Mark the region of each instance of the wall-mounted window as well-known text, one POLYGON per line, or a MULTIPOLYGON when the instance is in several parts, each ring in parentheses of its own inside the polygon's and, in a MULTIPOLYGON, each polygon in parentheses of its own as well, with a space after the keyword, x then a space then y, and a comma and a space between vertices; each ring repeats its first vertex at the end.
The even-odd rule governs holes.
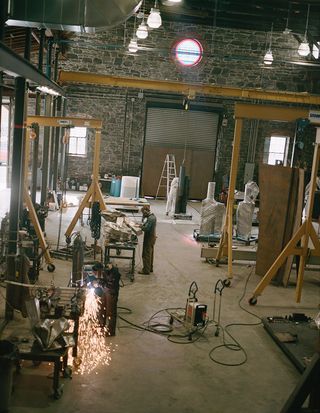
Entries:
POLYGON ((203 48, 201 44, 198 40, 190 38, 185 39, 181 40, 175 44, 173 51, 175 56, 176 61, 182 65, 188 67, 197 65, 201 61, 203 54, 203 48))
POLYGON ((272 136, 265 139, 264 151, 263 162, 272 165, 287 165, 287 159, 289 142, 289 138, 284 136, 272 136))
POLYGON ((69 155, 80 156, 86 156, 87 152, 87 128, 85 127, 75 127, 70 129, 69 150, 69 155))

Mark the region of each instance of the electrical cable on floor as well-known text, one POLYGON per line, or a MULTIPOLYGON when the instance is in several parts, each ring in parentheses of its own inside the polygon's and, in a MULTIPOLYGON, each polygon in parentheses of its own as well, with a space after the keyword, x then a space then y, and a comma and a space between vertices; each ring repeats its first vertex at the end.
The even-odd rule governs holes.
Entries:
MULTIPOLYGON (((185 334, 172 334, 173 328, 170 323, 165 323, 159 322, 151 323, 151 321, 158 317, 155 317, 162 312, 165 312, 181 310, 186 310, 183 308, 179 307, 177 308, 168 308, 162 309, 158 311, 151 316, 148 321, 144 322, 142 325, 138 325, 130 321, 123 317, 118 314, 118 318, 128 324, 130 328, 135 329, 139 331, 144 331, 166 336, 169 341, 176 344, 191 344, 199 340, 202 336, 208 325, 208 321, 203 328, 197 328, 191 332, 189 331, 185 334), (196 339, 189 339, 196 333, 201 333, 196 339), (185 340, 183 341, 178 341, 178 339, 185 340)), ((128 315, 132 313, 130 309, 123 307, 117 307, 120 309, 127 311, 128 315)), ((119 328, 124 328, 123 326, 119 328)))
MULTIPOLYGON (((163 323, 156 323, 158 324, 158 326, 161 324, 161 328, 157 329, 157 327, 153 328, 153 326, 150 326, 150 321, 154 316, 154 315, 146 322, 140 325, 134 323, 121 316, 118 314, 119 319, 120 319, 128 324, 131 328, 136 329, 140 331, 145 331, 157 334, 165 334, 164 329, 168 329, 168 325, 163 323)), ((124 310, 128 312, 129 315, 133 312, 129 309, 124 307, 118 307, 116 308, 124 310)), ((166 311, 165 310, 161 310, 154 314, 155 315, 162 311, 166 311)))
POLYGON ((241 345, 228 330, 232 327, 241 326, 256 326, 261 324, 262 322, 261 318, 257 315, 244 308, 241 303, 246 293, 248 283, 254 271, 255 266, 253 266, 246 280, 244 288, 242 295, 238 301, 238 304, 241 309, 251 315, 260 320, 256 323, 230 323, 225 326, 217 325, 217 327, 220 327, 222 331, 222 336, 223 344, 216 346, 210 350, 209 354, 209 358, 214 362, 221 365, 234 367, 239 366, 245 364, 248 358, 247 353, 241 345), (228 363, 214 358, 213 353, 217 350, 222 348, 233 351, 238 351, 242 352, 243 356, 243 360, 237 363, 228 363), (226 334, 233 342, 226 343, 226 334))
MULTIPOLYGON (((219 325, 213 320, 211 321, 222 330, 222 336, 223 344, 216 346, 209 351, 209 356, 212 361, 218 364, 226 366, 240 366, 246 363, 247 359, 247 354, 245 350, 241 345, 228 330, 232 327, 241 326, 255 326, 259 325, 263 322, 260 317, 243 307, 241 303, 246 293, 248 283, 255 267, 253 267, 246 280, 243 292, 238 302, 239 307, 248 314, 255 317, 259 320, 257 323, 231 323, 225 326, 219 325), (213 357, 213 353, 217 350, 222 348, 233 351, 240 351, 243 355, 243 360, 237 363, 226 363, 213 357), (233 341, 231 342, 226 342, 227 336, 233 341)), ((192 344, 199 340, 203 337, 205 332, 210 324, 210 320, 207 320, 204 326, 195 329, 184 334, 172 334, 173 328, 172 323, 153 322, 164 311, 168 313, 171 318, 170 311, 176 311, 181 310, 185 311, 185 308, 177 307, 179 308, 168 308, 162 309, 153 314, 149 319, 141 325, 136 324, 119 315, 118 316, 121 320, 128 324, 130 328, 140 331, 144 331, 166 336, 168 341, 177 344, 192 344), (191 338, 195 334, 199 335, 195 338, 191 338)), ((118 307, 118 309, 123 310, 130 314, 133 312, 129 309, 124 307, 118 307)))
POLYGON ((185 308, 178 307, 180 308, 166 308, 158 311, 152 315, 148 321, 148 328, 153 331, 158 332, 167 336, 167 340, 173 343, 178 344, 191 344, 200 339, 207 326, 207 322, 204 327, 200 328, 198 327, 192 331, 188 331, 187 333, 183 334, 170 334, 173 330, 172 324, 157 323, 151 324, 151 320, 154 320, 158 314, 165 311, 169 314, 170 318, 172 317, 169 311, 174 311, 181 310, 185 311, 185 308), (195 339, 190 339, 196 332, 200 332, 200 335, 195 339), (187 341, 178 341, 179 338, 183 340, 187 339, 187 341))
POLYGON ((169 341, 176 344, 192 344, 200 340, 203 336, 209 324, 208 320, 202 328, 199 327, 185 335, 176 335, 172 334, 167 337, 168 341, 169 341), (199 333, 199 334, 196 338, 192 339, 192 338, 190 340, 190 336, 192 337, 195 333, 199 333), (179 338, 187 338, 187 340, 181 341, 176 340, 179 338))

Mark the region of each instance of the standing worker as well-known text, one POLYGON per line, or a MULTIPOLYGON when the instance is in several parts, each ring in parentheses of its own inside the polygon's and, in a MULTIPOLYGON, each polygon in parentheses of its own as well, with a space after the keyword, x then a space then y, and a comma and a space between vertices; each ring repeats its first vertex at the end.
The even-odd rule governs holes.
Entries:
POLYGON ((108 334, 111 336, 115 335, 116 328, 117 314, 117 305, 119 293, 120 281, 121 275, 117 267, 111 263, 108 263, 103 273, 103 278, 105 282, 106 288, 105 292, 106 306, 106 318, 108 322, 107 326, 108 330, 108 334))
POLYGON ((157 223, 156 217, 150 210, 150 205, 144 205, 141 210, 143 217, 143 222, 141 228, 144 233, 143 246, 142 256, 143 262, 143 267, 139 274, 149 274, 153 272, 154 245, 156 241, 156 221, 157 223))

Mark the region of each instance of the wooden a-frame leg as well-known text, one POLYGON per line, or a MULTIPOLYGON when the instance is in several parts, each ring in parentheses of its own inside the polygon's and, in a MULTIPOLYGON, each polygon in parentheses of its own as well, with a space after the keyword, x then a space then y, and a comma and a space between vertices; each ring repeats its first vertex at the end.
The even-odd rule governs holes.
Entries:
POLYGON ((40 247, 42 250, 47 264, 53 264, 52 258, 51 258, 49 250, 42 230, 35 210, 29 194, 27 188, 25 188, 24 191, 24 199, 26 204, 29 211, 31 221, 33 225, 37 236, 39 240, 40 247))
POLYGON ((310 229, 310 233, 309 235, 311 239, 312 243, 314 247, 314 255, 319 256, 320 258, 320 242, 318 237, 313 226, 311 225, 310 229))
POLYGON ((98 182, 95 182, 94 195, 94 201, 95 201, 99 202, 100 206, 100 210, 103 211, 107 209, 106 205, 105 204, 101 190, 99 185, 98 182))
POLYGON ((230 280, 233 276, 232 271, 232 257, 233 233, 233 222, 232 218, 233 208, 233 203, 229 206, 228 219, 228 242, 227 246, 228 250, 228 277, 230 280))
POLYGON ((222 232, 219 244, 217 253, 215 258, 217 263, 219 263, 220 260, 225 247, 227 246, 227 233, 228 223, 227 225, 228 219, 228 215, 226 211, 225 221, 222 232))
POLYGON ((94 183, 92 183, 89 188, 78 209, 76 213, 68 227, 65 233, 66 238, 67 237, 70 237, 73 230, 85 207, 87 207, 91 196, 92 196, 94 189, 94 183))
MULTIPOLYGON (((265 288, 272 280, 276 274, 278 270, 286 260, 288 256, 293 254, 293 250, 296 246, 297 243, 305 233, 306 225, 307 224, 303 223, 289 242, 278 257, 257 286, 253 293, 253 297, 259 296, 265 288)), ((299 267, 299 269, 301 265, 301 261, 299 267)))

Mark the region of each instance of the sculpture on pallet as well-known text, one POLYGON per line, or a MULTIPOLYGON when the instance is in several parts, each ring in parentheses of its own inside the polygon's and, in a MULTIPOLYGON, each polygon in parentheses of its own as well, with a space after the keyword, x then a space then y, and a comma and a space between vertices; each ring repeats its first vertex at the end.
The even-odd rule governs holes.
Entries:
POLYGON ((236 215, 236 233, 237 237, 246 241, 249 241, 251 237, 252 223, 256 199, 259 193, 259 188, 257 184, 253 181, 249 181, 245 186, 244 200, 238 204, 236 215))
POLYGON ((174 177, 170 185, 170 188, 166 205, 166 215, 174 215, 176 206, 176 202, 179 188, 179 177, 174 177))
POLYGON ((214 199, 215 186, 215 182, 209 182, 208 184, 207 197, 202 201, 200 217, 200 227, 199 236, 208 236, 214 234, 220 236, 224 218, 225 212, 225 204, 218 202, 214 199))

